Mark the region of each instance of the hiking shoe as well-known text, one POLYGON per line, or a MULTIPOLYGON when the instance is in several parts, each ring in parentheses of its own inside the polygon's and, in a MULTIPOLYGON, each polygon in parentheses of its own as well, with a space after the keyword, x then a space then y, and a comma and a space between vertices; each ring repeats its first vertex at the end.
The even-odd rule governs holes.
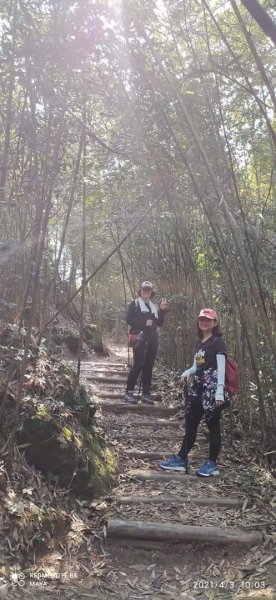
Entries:
POLYGON ((137 404, 137 401, 135 397, 134 396, 134 392, 132 391, 127 391, 125 395, 125 402, 129 403, 130 404, 137 404))
POLYGON ((186 463, 182 458, 175 454, 165 461, 161 462, 159 466, 163 469, 166 470, 170 470, 186 472, 187 467, 186 463))
POLYGON ((149 394, 143 394, 142 399, 142 403, 149 405, 154 405, 154 402, 149 394))
POLYGON ((219 475, 219 468, 217 464, 213 461, 209 459, 207 459, 202 466, 197 469, 196 471, 197 475, 205 477, 208 477, 214 475, 219 475))

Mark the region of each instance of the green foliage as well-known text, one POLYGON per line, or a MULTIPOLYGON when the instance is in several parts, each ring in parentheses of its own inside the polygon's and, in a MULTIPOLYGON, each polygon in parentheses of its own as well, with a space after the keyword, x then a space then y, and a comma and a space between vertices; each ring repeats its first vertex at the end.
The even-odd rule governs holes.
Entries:
MULTIPOLYGON (((49 317, 51 303, 59 307, 81 283, 83 234, 86 238, 85 271, 90 275, 162 190, 167 193, 116 255, 91 279, 85 305, 85 317, 112 333, 122 330, 125 304, 135 293, 142 279, 154 279, 158 298, 165 295, 172 301, 168 329, 162 340, 162 354, 171 364, 188 361, 192 352, 186 342, 192 338, 197 310, 205 304, 216 306, 232 350, 245 367, 243 386, 245 414, 248 410, 249 380, 254 380, 263 414, 268 416, 267 398, 274 375, 265 353, 275 354, 275 126, 275 54, 270 41, 243 8, 238 7, 255 49, 254 54, 229 3, 166 0, 158 3, 147 1, 112 3, 88 0, 81 2, 42 2, 4 3, 1 8, 3 18, 1 52, 3 71, 1 95, 0 133, 2 172, 0 238, 12 245, 1 253, 0 265, 4 272, 2 296, 14 320, 21 316, 25 326, 32 320, 39 329, 42 313, 49 317), (83 142, 81 161, 76 164, 80 146, 83 142)), ((272 10, 272 2, 265 2, 267 9, 272 10)))

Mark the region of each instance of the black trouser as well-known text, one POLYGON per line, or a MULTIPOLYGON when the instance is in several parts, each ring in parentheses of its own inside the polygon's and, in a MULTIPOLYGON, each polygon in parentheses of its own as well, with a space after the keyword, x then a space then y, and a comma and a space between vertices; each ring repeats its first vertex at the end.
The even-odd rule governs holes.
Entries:
POLYGON ((144 394, 149 394, 150 392, 152 377, 152 372, 157 353, 158 347, 158 337, 148 338, 148 341, 142 342, 139 347, 133 350, 133 365, 129 372, 127 383, 127 390, 134 391, 135 386, 139 375, 142 370, 142 390, 144 394))
MULTIPOLYGON (((189 404, 188 412, 186 419, 185 433, 181 448, 178 455, 184 460, 186 459, 186 452, 189 453, 195 442, 196 438, 197 430, 204 413, 200 397, 196 398, 194 396, 189 404)), ((210 433, 210 440, 209 459, 216 462, 221 446, 221 436, 220 425, 221 409, 218 407, 211 418, 206 419, 206 423, 210 433)))

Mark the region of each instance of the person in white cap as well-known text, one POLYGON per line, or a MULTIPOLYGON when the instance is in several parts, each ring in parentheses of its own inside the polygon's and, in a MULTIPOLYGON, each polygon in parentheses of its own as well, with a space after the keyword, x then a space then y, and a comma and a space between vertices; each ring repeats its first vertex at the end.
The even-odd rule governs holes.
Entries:
POLYGON ((132 301, 128 308, 126 321, 130 326, 129 339, 129 343, 133 350, 133 365, 128 374, 126 394, 125 401, 132 404, 136 404, 137 400, 134 396, 134 392, 138 377, 142 370, 142 402, 146 404, 154 404, 150 394, 152 376, 152 372, 158 349, 158 339, 157 326, 162 326, 164 322, 165 314, 168 309, 168 305, 167 300, 162 298, 159 307, 151 301, 154 296, 153 284, 149 281, 144 281, 138 291, 137 299, 132 301))

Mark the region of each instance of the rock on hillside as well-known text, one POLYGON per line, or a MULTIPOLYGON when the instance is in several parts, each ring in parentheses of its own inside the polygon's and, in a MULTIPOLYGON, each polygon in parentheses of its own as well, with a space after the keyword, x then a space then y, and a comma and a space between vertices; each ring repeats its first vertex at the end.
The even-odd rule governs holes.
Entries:
MULTIPOLYGON (((71 319, 59 316, 53 327, 51 339, 54 345, 60 347, 65 345, 72 354, 76 355, 78 351, 79 341, 79 329, 76 323, 71 319)), ((83 352, 87 357, 93 351, 101 355, 107 355, 108 351, 104 346, 100 333, 96 325, 92 324, 85 324, 83 332, 83 343, 82 348, 83 352)))
POLYGON ((38 469, 59 487, 66 488, 75 496, 85 498, 89 497, 93 498, 108 491, 115 484, 115 467, 112 455, 107 448, 103 439, 94 431, 93 421, 96 408, 83 386, 79 386, 74 372, 67 366, 51 358, 45 357, 37 360, 35 371, 31 367, 27 373, 24 385, 25 393, 21 416, 21 426, 17 436, 18 445, 26 445, 24 451, 27 462, 33 465, 38 469))

